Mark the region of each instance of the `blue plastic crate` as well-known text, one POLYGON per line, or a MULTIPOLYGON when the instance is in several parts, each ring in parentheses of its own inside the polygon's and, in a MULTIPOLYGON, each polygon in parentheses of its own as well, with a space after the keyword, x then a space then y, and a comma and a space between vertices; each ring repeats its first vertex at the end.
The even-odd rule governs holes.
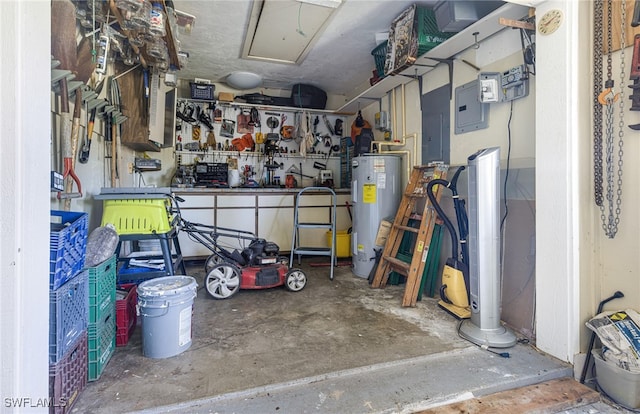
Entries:
POLYGON ((116 256, 114 255, 102 263, 94 267, 89 267, 84 270, 88 273, 89 293, 89 324, 95 323, 103 319, 104 315, 115 310, 116 296, 116 256))
POLYGON ((86 213, 61 211, 51 210, 51 217, 50 242, 50 289, 53 290, 57 289, 70 279, 80 272, 84 266, 88 226, 88 216, 86 213))
POLYGON ((49 363, 53 364, 59 361, 88 327, 88 281, 87 272, 81 272, 80 274, 68 281, 58 289, 50 292, 49 346, 49 363))

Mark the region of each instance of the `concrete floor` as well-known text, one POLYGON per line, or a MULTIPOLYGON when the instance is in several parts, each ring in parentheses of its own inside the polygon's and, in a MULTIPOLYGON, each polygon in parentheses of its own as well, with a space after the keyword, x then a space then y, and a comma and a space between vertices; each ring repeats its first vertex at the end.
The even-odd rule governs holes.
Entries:
POLYGON ((126 347, 118 347, 99 380, 89 383, 74 406, 73 413, 163 412, 292 412, 408 412, 470 395, 478 396, 573 374, 571 367, 538 352, 530 346, 519 344, 508 350, 512 358, 501 358, 483 350, 458 337, 456 320, 438 307, 435 299, 425 298, 414 308, 401 308, 400 303, 404 286, 388 286, 384 289, 370 289, 366 280, 354 276, 348 267, 337 267, 333 281, 329 280, 327 267, 311 267, 305 262, 302 266, 310 280, 303 291, 295 293, 279 288, 257 291, 243 290, 227 300, 213 300, 203 286, 204 272, 200 263, 188 263, 188 273, 196 278, 200 287, 194 305, 193 342, 190 348, 179 355, 164 360, 143 357, 141 329, 139 325, 126 347))

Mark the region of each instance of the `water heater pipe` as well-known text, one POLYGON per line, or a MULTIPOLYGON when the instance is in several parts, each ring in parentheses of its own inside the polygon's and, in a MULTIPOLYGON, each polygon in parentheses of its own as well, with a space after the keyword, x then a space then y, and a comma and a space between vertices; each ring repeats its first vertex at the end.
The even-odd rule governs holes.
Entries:
MULTIPOLYGON (((379 153, 386 154, 397 154, 406 155, 407 162, 405 168, 406 166, 407 180, 410 176, 412 167, 417 164, 416 158, 417 150, 417 133, 410 134, 406 134, 406 109, 405 86, 403 83, 402 87, 401 106, 402 132, 401 140, 397 142, 391 141, 372 141, 370 151, 373 152, 373 145, 377 145, 379 149, 379 153), (406 140, 413 138, 413 152, 412 165, 408 165, 412 155, 410 150, 384 150, 382 146, 401 146, 406 147, 406 140)), ((392 132, 396 127, 395 117, 396 97, 395 87, 391 92, 392 100, 392 106, 390 109, 390 117, 392 120, 392 132)), ((394 130, 393 136, 397 136, 396 135, 394 130)))

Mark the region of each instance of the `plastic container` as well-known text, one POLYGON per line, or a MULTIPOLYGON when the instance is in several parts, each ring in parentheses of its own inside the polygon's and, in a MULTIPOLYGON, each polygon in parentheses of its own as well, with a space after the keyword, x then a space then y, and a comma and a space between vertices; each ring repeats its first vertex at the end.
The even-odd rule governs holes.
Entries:
POLYGON ((122 299, 116 299, 116 346, 126 346, 130 337, 136 326, 137 322, 137 313, 136 309, 137 299, 137 286, 134 284, 124 284, 119 286, 118 290, 116 293, 117 297, 123 290, 127 292, 122 299))
POLYGON ((67 282, 63 286, 56 290, 50 292, 49 354, 49 362, 53 364, 61 360, 64 355, 74 346, 77 340, 87 330, 88 322, 88 281, 86 272, 81 272, 80 274, 67 282))
POLYGON ((86 250, 88 215, 82 212, 72 212, 51 210, 50 244, 50 289, 53 290, 57 289, 80 272, 84 265, 86 250))
POLYGON ((191 99, 210 100, 214 100, 215 85, 209 84, 203 84, 191 82, 190 84, 191 92, 191 99))
MULTIPOLYGON (((116 0, 115 4, 119 8, 123 10, 134 12, 137 12, 143 6, 144 2, 144 0, 116 0)), ((92 2, 87 2, 90 3, 92 2)))
MULTIPOLYGON (((351 234, 349 234, 347 230, 338 230, 336 233, 336 247, 335 249, 336 257, 351 257, 351 234)), ((326 232, 327 242, 327 246, 331 248, 332 238, 332 234, 331 230, 326 232)))
POLYGON ((104 316, 104 319, 95 324, 90 324, 88 330, 88 381, 94 381, 99 379, 104 369, 115 351, 116 343, 116 315, 114 309, 111 313, 104 316))
POLYGON ((166 30, 165 25, 166 21, 164 13, 162 4, 159 2, 152 2, 152 6, 150 12, 149 26, 148 30, 151 35, 158 37, 164 37, 166 34, 166 30))
POLYGON ((432 10, 424 6, 419 6, 414 4, 401 13, 392 23, 389 32, 389 36, 384 74, 386 75, 398 73, 414 63, 416 59, 436 46, 456 34, 454 33, 443 33, 438 30, 435 14, 432 10))
POLYGON ((97 266, 85 269, 88 275, 89 291, 89 324, 97 323, 98 321, 103 320, 105 315, 114 312, 116 297, 115 293, 116 279, 116 257, 114 254, 110 259, 97 266))
POLYGON ((171 231, 170 216, 168 212, 169 202, 169 198, 159 198, 157 199, 136 199, 104 200, 103 204, 102 227, 111 222, 115 227, 119 235, 165 233, 171 231))
POLYGON ((139 313, 141 317, 143 350, 143 356, 153 358, 166 358, 180 354, 191 346, 192 340, 192 323, 193 304, 197 294, 197 284, 194 278, 189 276, 167 276, 149 280, 142 283, 137 287, 139 313))
POLYGON ((381 43, 373 49, 371 53, 373 56, 375 61, 376 71, 379 77, 381 78, 385 77, 385 63, 387 52, 388 40, 381 43))
POLYGON ((596 349, 591 352, 595 362, 598 386, 612 399, 617 403, 631 409, 635 409, 640 408, 640 373, 633 373, 627 370, 621 368, 611 361, 607 361, 602 358, 600 349, 596 349))
POLYGON ((82 334, 60 361, 49 366, 49 397, 52 398, 51 405, 49 412, 57 414, 70 413, 78 397, 85 388, 87 381, 87 334, 84 330, 82 334))
POLYGON ((418 41, 418 49, 417 56, 419 57, 456 34, 455 32, 441 32, 438 28, 435 13, 432 9, 425 7, 416 7, 416 18, 418 41))

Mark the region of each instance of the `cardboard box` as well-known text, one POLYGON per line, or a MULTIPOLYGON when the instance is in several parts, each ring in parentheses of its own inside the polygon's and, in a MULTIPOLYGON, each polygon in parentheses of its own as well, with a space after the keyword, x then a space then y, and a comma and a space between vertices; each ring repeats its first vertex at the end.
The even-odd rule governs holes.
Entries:
POLYGON ((392 224, 392 222, 384 219, 381 222, 376 236, 375 243, 376 246, 381 246, 381 247, 385 245, 388 235, 389 235, 392 224))
POLYGON ((218 96, 218 100, 221 101, 228 102, 232 102, 234 101, 234 97, 233 93, 227 92, 219 92, 218 96))

